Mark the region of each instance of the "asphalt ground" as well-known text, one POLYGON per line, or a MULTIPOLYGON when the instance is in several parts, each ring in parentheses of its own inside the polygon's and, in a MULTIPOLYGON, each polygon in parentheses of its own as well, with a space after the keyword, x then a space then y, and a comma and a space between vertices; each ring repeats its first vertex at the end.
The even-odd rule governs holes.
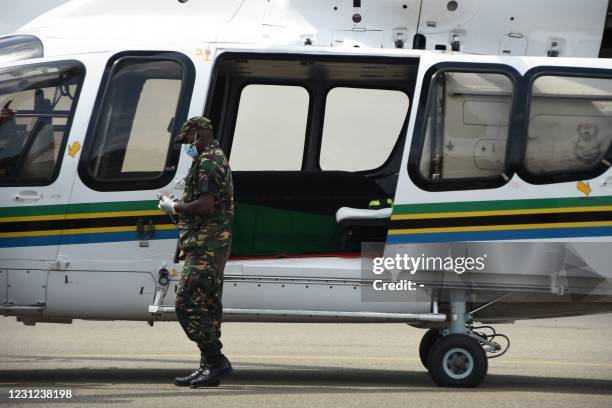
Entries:
POLYGON ((401 324, 292 324, 228 323, 223 326, 224 350, 233 362, 235 372, 216 388, 201 389, 177 388, 172 383, 173 377, 190 373, 198 358, 197 348, 185 338, 177 322, 157 323, 152 328, 141 322, 111 322, 75 321, 72 325, 40 324, 34 327, 24 326, 11 317, 0 317, 0 406, 73 407, 257 407, 457 407, 612 407, 612 314, 603 315, 526 321, 510 325, 496 325, 497 330, 511 337, 512 347, 506 355, 490 361, 488 378, 478 389, 445 389, 435 386, 418 360, 418 344, 424 331, 401 324), (71 390, 71 399, 10 399, 9 390, 46 390, 71 390))

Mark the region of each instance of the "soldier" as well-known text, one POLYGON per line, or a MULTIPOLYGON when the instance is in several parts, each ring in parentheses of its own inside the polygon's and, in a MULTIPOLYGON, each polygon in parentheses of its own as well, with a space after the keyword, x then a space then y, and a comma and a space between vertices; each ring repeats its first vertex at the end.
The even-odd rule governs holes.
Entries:
POLYGON ((231 364, 221 352, 222 345, 220 339, 221 334, 223 270, 231 249, 231 224, 233 217, 233 187, 231 171, 226 156, 213 136, 213 127, 211 121, 204 117, 194 117, 185 122, 174 142, 184 144, 185 153, 194 159, 185 181, 185 189, 181 201, 167 197, 160 198, 159 208, 166 213, 178 213, 180 259, 185 261, 180 284, 176 299, 176 312, 178 320, 188 337, 197 344, 201 352, 200 366, 189 376, 175 378, 175 385, 197 387, 219 385, 219 379, 232 371, 231 364))

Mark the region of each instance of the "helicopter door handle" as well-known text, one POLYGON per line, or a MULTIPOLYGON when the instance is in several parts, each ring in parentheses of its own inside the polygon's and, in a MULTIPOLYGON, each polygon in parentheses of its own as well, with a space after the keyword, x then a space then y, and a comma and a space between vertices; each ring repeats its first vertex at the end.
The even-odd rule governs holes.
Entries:
POLYGON ((32 201, 36 201, 40 200, 44 197, 36 192, 36 191, 29 190, 27 191, 23 191, 21 192, 17 195, 13 197, 14 200, 18 202, 32 201))

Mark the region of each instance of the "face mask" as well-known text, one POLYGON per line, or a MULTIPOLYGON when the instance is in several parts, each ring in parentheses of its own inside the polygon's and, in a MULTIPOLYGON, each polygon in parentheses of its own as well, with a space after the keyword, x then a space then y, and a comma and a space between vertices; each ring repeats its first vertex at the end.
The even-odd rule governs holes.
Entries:
POLYGON ((184 152, 189 156, 194 159, 198 157, 199 154, 194 142, 191 144, 185 144, 184 147, 184 152))
POLYGON ((197 141, 197 133, 192 144, 185 144, 184 146, 184 150, 187 155, 194 159, 198 157, 199 154, 197 148, 195 145, 197 141))

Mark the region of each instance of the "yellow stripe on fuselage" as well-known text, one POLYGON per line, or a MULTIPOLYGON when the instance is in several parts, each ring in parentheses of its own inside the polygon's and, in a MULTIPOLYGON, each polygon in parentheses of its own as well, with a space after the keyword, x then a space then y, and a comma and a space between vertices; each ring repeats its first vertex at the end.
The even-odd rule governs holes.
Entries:
POLYGON ((75 219, 98 218, 124 217, 131 216, 136 216, 159 215, 164 215, 165 213, 160 210, 150 210, 146 211, 135 211, 113 212, 90 213, 76 214, 66 214, 66 219, 75 219))
POLYGON ((436 219, 470 217, 498 216, 509 215, 539 214, 558 213, 587 212, 595 212, 612 211, 612 206, 591 206, 587 207, 577 207, 555 208, 528 209, 520 210, 498 210, 486 211, 434 213, 402 214, 392 215, 391 220, 424 219, 436 219))
POLYGON ((477 226, 455 227, 428 228, 408 229, 402 229, 388 230, 390 235, 410 234, 433 233, 459 232, 482 231, 509 230, 543 229, 562 228, 596 227, 601 226, 612 226, 612 221, 597 221, 593 222, 579 222, 535 224, 500 225, 477 226))

